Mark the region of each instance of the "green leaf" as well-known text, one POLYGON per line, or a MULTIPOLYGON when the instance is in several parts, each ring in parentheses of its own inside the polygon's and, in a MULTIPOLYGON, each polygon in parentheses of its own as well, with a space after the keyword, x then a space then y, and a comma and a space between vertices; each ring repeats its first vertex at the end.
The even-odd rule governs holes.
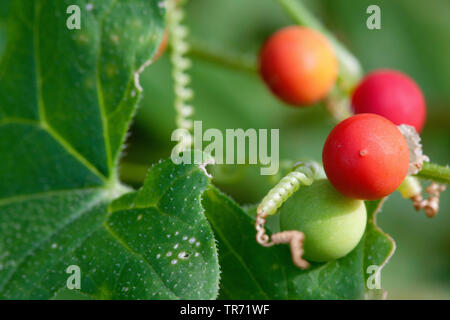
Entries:
POLYGON ((117 160, 132 116, 140 96, 139 73, 156 52, 163 35, 165 10, 154 0, 106 0, 93 2, 91 7, 81 0, 16 0, 11 2, 7 44, 0 65, 0 237, 0 299, 60 299, 71 297, 101 299, 145 299, 154 298, 211 299, 217 296, 219 272, 214 237, 201 207, 200 197, 210 181, 197 166, 177 166, 168 161, 158 164, 149 172, 146 183, 140 191, 128 193, 113 202, 119 196, 128 190, 116 180, 117 160), (74 4, 81 7, 81 30, 70 30, 66 27, 67 7, 74 4), (81 269, 81 290, 68 292, 66 268, 75 264, 81 269))
POLYGON ((209 184, 208 177, 195 165, 174 165, 170 159, 155 166, 150 170, 143 188, 136 192, 128 193, 108 205, 106 190, 64 191, 5 201, 0 204, 1 258, 0 297, 10 299, 43 299, 63 297, 67 295, 66 282, 69 276, 65 271, 69 265, 78 265, 81 270, 81 295, 97 299, 212 299, 217 296, 219 273, 217 254, 213 234, 201 207, 201 195, 209 184))
MULTIPOLYGON (((396 247, 393 239, 379 228, 376 223, 376 216, 381 210, 383 203, 387 197, 382 200, 370 201, 365 201, 368 215, 368 220, 365 233, 363 240, 365 245, 363 249, 364 255, 363 270, 365 270, 364 274, 366 285, 369 281, 373 286, 375 273, 368 268, 371 266, 375 266, 379 267, 378 271, 381 282, 381 271, 394 253, 396 247)), ((376 298, 380 291, 383 292, 382 288, 374 288, 370 290, 366 286, 366 298, 376 298)))
POLYGON ((114 212, 108 219, 108 228, 132 251, 143 257, 150 263, 162 281, 149 290, 158 297, 169 298, 200 299, 213 299, 217 296, 219 277, 219 266, 214 236, 204 214, 201 204, 201 196, 209 184, 209 180, 200 168, 195 165, 174 165, 170 159, 151 168, 143 187, 139 192, 127 194, 112 203, 111 208, 114 212))
POLYGON ((393 252, 394 244, 390 238, 384 234, 375 226, 374 219, 376 211, 379 207, 378 202, 371 202, 367 204, 369 218, 365 235, 358 246, 352 252, 342 259, 322 264, 314 263, 309 270, 303 271, 293 266, 288 246, 278 246, 267 248, 261 246, 255 241, 254 219, 248 215, 234 202, 212 186, 204 195, 202 204, 205 209, 205 213, 212 226, 218 240, 219 254, 219 259, 222 271, 221 278, 221 291, 220 298, 227 299, 359 299, 364 297, 366 280, 370 274, 365 274, 366 267, 373 264, 383 266, 393 252))
MULTIPOLYGON (((39 1, 16 0, 12 2, 8 30, 8 41, 0 66, 0 123, 3 133, 7 130, 9 139, 17 140, 32 136, 34 145, 39 149, 39 145, 48 145, 47 140, 52 140, 62 149, 59 153, 66 154, 85 167, 84 177, 89 185, 98 185, 115 174, 115 164, 139 95, 136 72, 156 51, 162 36, 164 20, 164 12, 155 1, 100 1, 88 8, 83 1, 63 1, 59 0, 39 1), (69 30, 66 26, 66 8, 75 3, 81 7, 81 30, 69 30)), ((36 192, 40 187, 49 190, 68 187, 58 182, 47 186, 33 179, 36 184, 29 192, 36 192)), ((14 169, 26 166, 25 158, 14 165, 14 169)), ((37 156, 32 150, 30 158, 37 156)), ((55 163, 46 163, 50 168, 55 163)), ((76 182, 69 187, 77 187, 76 182)), ((82 176, 76 172, 72 175, 82 176)))

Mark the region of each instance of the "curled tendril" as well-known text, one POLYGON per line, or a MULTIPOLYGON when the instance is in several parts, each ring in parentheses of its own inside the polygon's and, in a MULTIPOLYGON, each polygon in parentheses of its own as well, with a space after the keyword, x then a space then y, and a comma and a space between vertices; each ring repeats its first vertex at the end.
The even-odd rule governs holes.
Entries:
POLYGON ((271 215, 275 214, 278 208, 302 185, 311 185, 317 173, 320 169, 319 165, 315 163, 300 163, 295 166, 294 170, 281 179, 279 183, 272 189, 269 192, 263 199, 258 208, 258 212, 263 212, 267 215, 271 215))
POLYGON ((426 188, 425 192, 428 194, 428 198, 426 200, 422 195, 422 187, 419 181, 416 177, 411 176, 407 176, 401 185, 398 190, 404 198, 409 198, 413 202, 413 206, 417 211, 423 209, 428 218, 433 218, 438 213, 439 209, 439 200, 441 192, 445 191, 446 187, 445 185, 440 185, 433 181, 432 184, 426 188))
POLYGON ((426 188, 426 192, 428 195, 428 199, 424 199, 421 193, 415 195, 411 198, 413 205, 416 210, 420 210, 423 209, 427 217, 431 218, 435 217, 439 210, 439 200, 441 192, 445 191, 446 187, 445 185, 440 185, 434 182, 426 188))
POLYGON ((189 88, 190 78, 186 71, 190 68, 192 64, 190 59, 186 55, 189 49, 189 45, 186 40, 188 33, 187 27, 181 24, 185 14, 181 5, 183 2, 182 0, 178 5, 175 0, 167 0, 167 20, 169 31, 169 41, 171 49, 171 60, 173 68, 172 72, 174 84, 176 119, 176 124, 181 136, 179 140, 180 142, 177 146, 180 152, 189 149, 192 145, 193 140, 190 131, 194 123, 188 118, 193 114, 194 108, 188 103, 193 97, 193 90, 189 88))
POLYGON ((295 192, 303 185, 307 186, 311 185, 320 172, 320 166, 316 163, 300 163, 295 166, 293 170, 283 178, 280 181, 263 199, 257 210, 257 214, 255 228, 257 232, 256 239, 259 244, 263 246, 268 247, 278 244, 289 244, 291 249, 291 253, 294 264, 300 268, 305 269, 309 267, 309 263, 302 258, 303 252, 303 242, 305 237, 302 232, 295 230, 285 231, 273 234, 271 238, 266 234, 265 227, 266 218, 271 215, 274 215, 279 207, 295 192))

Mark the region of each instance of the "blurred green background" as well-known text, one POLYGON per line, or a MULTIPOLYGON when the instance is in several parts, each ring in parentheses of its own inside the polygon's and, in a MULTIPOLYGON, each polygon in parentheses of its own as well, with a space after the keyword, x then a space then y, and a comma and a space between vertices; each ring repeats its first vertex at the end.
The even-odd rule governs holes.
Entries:
MULTIPOLYGON (((297 109, 283 105, 272 96, 261 82, 257 73, 250 70, 242 70, 207 57, 204 51, 214 51, 218 56, 232 57, 244 66, 253 64, 262 43, 271 33, 282 27, 293 23, 275 0, 189 0, 187 7, 187 23, 191 30, 190 37, 193 47, 193 67, 190 72, 195 93, 194 105, 196 111, 194 119, 203 121, 204 130, 208 128, 280 128, 280 158, 290 160, 320 160, 322 147, 327 135, 335 123, 320 104, 309 108, 297 109)), ((311 0, 303 2, 338 39, 342 41, 359 60, 366 71, 378 68, 395 68, 412 76, 422 88, 427 99, 428 117, 423 134, 424 151, 435 163, 448 164, 450 158, 450 1, 446 0, 369 0, 311 0), (381 7, 382 30, 368 30, 366 26, 366 7, 375 3, 381 7)), ((416 212, 409 201, 402 199, 398 193, 391 195, 378 217, 379 226, 396 240, 397 251, 382 272, 381 285, 389 292, 388 299, 450 299, 450 190, 441 197, 441 210, 434 219, 428 219, 423 212, 416 212)), ((137 187, 142 183, 148 166, 160 159, 168 157, 174 144, 170 140, 171 132, 175 129, 170 61, 167 54, 146 70, 140 79, 145 93, 130 134, 121 164, 121 177, 124 182, 137 187)), ((260 176, 257 166, 224 166, 213 168, 215 183, 241 204, 251 204, 259 201, 279 177, 260 176)), ((0 6, 0 53, 4 45, 6 35, 4 19, 7 11, 7 1, 2 0, 0 6)))

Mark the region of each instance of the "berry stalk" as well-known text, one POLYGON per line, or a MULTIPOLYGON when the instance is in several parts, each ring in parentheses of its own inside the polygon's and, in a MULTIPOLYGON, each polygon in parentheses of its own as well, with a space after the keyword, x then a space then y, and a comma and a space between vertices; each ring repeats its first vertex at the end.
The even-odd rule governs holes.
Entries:
POLYGON ((229 68, 246 72, 255 73, 258 71, 257 62, 257 58, 253 54, 234 51, 230 48, 221 46, 221 45, 200 40, 192 36, 189 38, 190 48, 189 55, 207 61, 229 68))
POLYGON ((349 92, 359 81, 362 75, 362 68, 358 60, 318 21, 299 0, 277 0, 280 5, 297 24, 318 30, 328 38, 335 50, 336 55, 339 62, 339 70, 338 81, 340 86, 344 91, 349 92))
POLYGON ((422 169, 416 176, 422 178, 432 180, 436 182, 450 184, 450 169, 448 166, 444 166, 436 164, 424 162, 422 169))

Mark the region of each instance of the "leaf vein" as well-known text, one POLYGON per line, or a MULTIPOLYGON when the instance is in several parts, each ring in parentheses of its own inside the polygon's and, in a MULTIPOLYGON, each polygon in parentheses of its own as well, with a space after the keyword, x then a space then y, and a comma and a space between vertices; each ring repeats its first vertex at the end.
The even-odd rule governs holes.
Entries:
POLYGON ((116 233, 107 225, 106 221, 105 220, 104 225, 104 226, 108 233, 126 249, 131 253, 143 260, 152 271, 157 275, 163 286, 167 288, 177 299, 181 299, 173 290, 173 289, 167 286, 161 277, 161 275, 157 272, 156 271, 148 260, 141 254, 137 252, 133 249, 116 233))
POLYGON ((13 277, 17 272, 22 264, 31 256, 32 256, 35 251, 40 248, 41 245, 58 233, 63 229, 69 225, 73 223, 82 217, 83 217, 84 213, 91 209, 94 206, 98 204, 106 198, 100 194, 89 202, 83 207, 68 218, 68 220, 55 228, 55 230, 48 235, 42 238, 33 245, 18 262, 15 267, 15 268, 6 279, 2 285, 0 282, 0 293, 5 288, 13 277))

